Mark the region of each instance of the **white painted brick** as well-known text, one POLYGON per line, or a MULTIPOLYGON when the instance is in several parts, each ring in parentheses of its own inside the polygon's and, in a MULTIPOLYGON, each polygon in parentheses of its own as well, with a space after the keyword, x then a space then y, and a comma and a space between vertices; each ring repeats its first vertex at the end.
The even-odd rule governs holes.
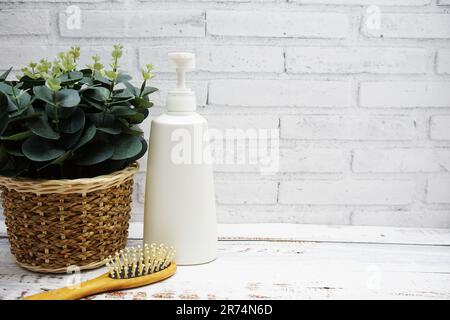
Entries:
MULTIPOLYGON (((272 2, 281 2, 283 3, 287 1, 285 0, 185 0, 185 2, 207 2, 224 3, 228 2, 235 3, 248 3, 255 2, 253 3, 272 2)), ((161 0, 139 0, 137 1, 146 2, 161 2, 161 0)), ((165 2, 178 2, 181 0, 165 0, 165 2)), ((115 0, 118 1, 128 1, 126 0, 115 0)))
POLYGON ((275 72, 279 73, 284 71, 283 47, 253 46, 222 46, 206 47, 188 48, 184 47, 145 47, 140 49, 140 61, 151 61, 155 68, 159 72, 173 72, 174 68, 170 63, 167 57, 168 52, 183 51, 195 52, 196 56, 196 71, 217 72, 275 72))
POLYGON ((431 117, 430 124, 430 138, 434 140, 450 140, 450 115, 439 115, 431 117))
MULTIPOLYGON (((364 34, 369 37, 386 38, 413 38, 436 39, 446 39, 450 38, 450 14, 437 14, 427 13, 423 14, 409 13, 382 13, 380 15, 380 28, 374 27, 370 20, 364 19, 362 22, 362 29, 364 34)), ((366 18, 372 16, 369 13, 366 18)))
POLYGON ((378 210, 374 211, 358 210, 352 213, 351 220, 352 225, 390 226, 405 227, 441 228, 450 228, 450 211, 446 210, 436 210, 406 211, 380 211, 378 210))
POLYGON ((345 155, 343 151, 339 149, 323 148, 299 148, 285 149, 280 149, 280 172, 291 172, 314 173, 336 173, 343 172, 345 169, 347 164, 345 155))
MULTIPOLYGON (((394 0, 396 1, 390 0, 289 0, 294 3, 311 4, 323 4, 346 5, 373 5, 394 6, 421 6, 425 5, 430 4, 431 0, 394 0)), ((445 0, 443 1, 449 1, 445 0)))
POLYGON ((426 72, 428 59, 426 50, 413 48, 384 48, 362 47, 343 48, 341 47, 298 47, 298 48, 286 48, 286 63, 288 72, 297 73, 390 73, 417 74, 422 74, 426 72))
MULTIPOLYGON (((17 70, 26 65, 31 61, 38 62, 42 57, 53 61, 59 52, 64 52, 70 49, 70 45, 64 46, 56 46, 34 45, 32 46, 4 46, 0 51, 0 69, 8 69, 12 67, 17 70)), ((111 56, 112 46, 103 46, 99 47, 93 46, 81 46, 81 54, 78 66, 85 69, 86 64, 91 63, 91 56, 98 54, 100 57, 104 65, 108 65, 111 60, 111 56)), ((127 72, 133 72, 131 65, 131 61, 133 53, 132 49, 125 47, 124 49, 124 53, 120 61, 121 69, 127 72)))
POLYGON ((450 49, 443 49, 438 51, 437 62, 437 72, 440 74, 450 74, 450 49))
POLYGON ((432 177, 428 179, 427 192, 427 197, 426 199, 428 203, 450 203, 450 178, 447 176, 439 176, 441 177, 435 176, 437 177, 432 177))
POLYGON ((219 205, 217 208, 218 223, 293 223, 312 224, 335 225, 349 225, 350 210, 335 209, 333 210, 313 210, 307 209, 297 210, 294 208, 286 207, 258 208, 255 210, 249 210, 249 206, 227 206, 219 205))
POLYGON ((342 107, 350 106, 351 102, 351 96, 350 83, 345 81, 314 81, 292 80, 216 80, 211 82, 209 95, 211 104, 223 105, 246 106, 271 106, 275 107, 282 106, 342 107))
POLYGON ((349 25, 348 17, 344 14, 335 13, 293 12, 264 10, 246 11, 218 11, 212 10, 207 12, 207 32, 212 35, 227 36, 279 37, 323 38, 344 38, 347 36, 349 25))
POLYGON ((276 148, 272 150, 261 146, 258 140, 251 139, 247 140, 234 140, 227 139, 223 140, 215 140, 210 144, 213 163, 214 172, 226 172, 241 173, 245 172, 252 173, 258 173, 268 175, 273 175, 279 171, 279 152, 276 148), (273 159, 274 163, 268 162, 266 158, 273 159))
MULTIPOLYGON (((211 151, 213 162, 213 168, 215 172, 226 173, 262 173, 267 166, 263 163, 255 156, 251 161, 249 153, 254 151, 253 155, 258 155, 258 150, 257 145, 254 144, 256 140, 248 141, 239 141, 242 143, 235 143, 232 145, 227 144, 232 142, 229 140, 225 140, 223 141, 217 141, 211 144, 211 151), (232 161, 227 160, 232 157, 232 161)), ((274 173, 278 172, 274 169, 274 173)))
POLYGON ((56 3, 63 2, 65 3, 70 2, 74 3, 99 2, 104 2, 108 0, 69 0, 71 1, 65 0, 0 0, 0 4, 2 2, 33 2, 40 3, 38 2, 45 3, 56 3))
POLYGON ((61 37, 77 37, 94 38, 103 37, 107 38, 128 37, 204 37, 204 19, 203 12, 198 10, 162 11, 149 10, 137 11, 114 11, 84 10, 81 16, 81 29, 70 29, 67 25, 67 17, 65 13, 61 13, 59 17, 59 25, 61 37))
POLYGON ((281 182, 280 189, 280 203, 286 204, 290 204, 343 205, 402 205, 411 203, 415 187, 414 181, 410 180, 347 180, 343 181, 331 180, 307 180, 303 181, 291 181, 281 182))
POLYGON ((353 160, 353 171, 358 172, 438 172, 445 168, 446 170, 450 170, 450 149, 415 149, 373 149, 355 150, 353 160))
POLYGON ((279 121, 278 120, 278 116, 266 115, 238 115, 240 116, 232 115, 204 115, 208 122, 210 129, 216 129, 221 131, 225 131, 227 129, 244 129, 242 130, 253 129, 257 130, 260 129, 277 129, 279 121))
POLYGON ((381 81, 377 82, 363 82, 360 86, 360 105, 364 107, 425 107, 450 107, 450 81, 430 82, 414 81, 381 81))
MULTIPOLYGON (((274 144, 272 147, 270 140, 266 143, 266 139, 270 139, 272 130, 278 130, 279 121, 277 116, 245 115, 241 115, 237 117, 233 115, 205 115, 209 125, 209 134, 212 141, 210 145, 213 158, 214 169, 218 172, 264 172, 271 164, 264 161, 268 157, 279 162, 279 151, 274 144)), ((278 166, 277 166, 270 171, 278 172, 278 166)))
POLYGON ((223 204, 272 204, 277 202, 277 183, 275 182, 261 181, 263 182, 220 182, 216 183, 216 198, 218 203, 223 204))
POLYGON ((285 116, 281 117, 281 138, 307 140, 411 140, 415 134, 415 129, 413 120, 409 117, 365 116, 358 117, 354 116, 317 116, 285 116))
POLYGON ((50 16, 48 10, 39 10, 4 10, 0 11, 0 20, 1 22, 0 35, 45 35, 50 33, 50 16))

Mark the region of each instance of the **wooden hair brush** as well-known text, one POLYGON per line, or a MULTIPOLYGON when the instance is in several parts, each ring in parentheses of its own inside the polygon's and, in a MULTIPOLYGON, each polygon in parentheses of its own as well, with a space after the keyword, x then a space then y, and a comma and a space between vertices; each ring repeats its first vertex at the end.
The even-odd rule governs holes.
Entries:
POLYGON ((162 244, 158 246, 154 244, 149 246, 146 244, 143 249, 139 246, 135 248, 126 249, 116 253, 114 257, 110 256, 107 260, 106 265, 109 270, 108 272, 98 277, 70 287, 61 288, 25 297, 26 300, 74 300, 100 293, 143 286, 163 280, 173 275, 176 270, 176 265, 173 261, 175 250, 162 244))

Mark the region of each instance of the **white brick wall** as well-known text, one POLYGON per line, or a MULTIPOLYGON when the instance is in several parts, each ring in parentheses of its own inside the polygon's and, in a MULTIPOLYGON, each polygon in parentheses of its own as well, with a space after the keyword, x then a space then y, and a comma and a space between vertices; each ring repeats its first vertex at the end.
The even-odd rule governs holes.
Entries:
POLYGON ((325 180, 303 181, 288 181, 280 183, 280 196, 279 201, 283 204, 301 204, 324 205, 406 205, 412 202, 415 185, 413 180, 396 180, 386 179, 384 180, 355 180, 347 181, 325 180))
POLYGON ((297 107, 313 106, 318 107, 344 107, 350 105, 350 86, 348 82, 338 81, 315 81, 293 80, 240 80, 228 79, 226 80, 212 80, 210 84, 209 96, 211 104, 231 106, 268 107, 292 106, 297 107), (239 92, 239 94, 230 94, 235 92, 239 92))
POLYGON ((440 172, 441 169, 450 170, 450 150, 446 149, 418 149, 414 148, 408 149, 373 149, 355 150, 353 157, 353 170, 356 172, 390 172, 394 173, 401 172, 440 172))
POLYGON ((393 117, 391 116, 337 116, 333 115, 291 116, 281 116, 281 137, 287 139, 312 140, 404 140, 409 140, 413 139, 415 130, 413 121, 410 117, 400 116, 393 117))
MULTIPOLYGON (((367 27, 367 23, 362 24, 364 36, 371 37, 381 38, 428 39, 450 39, 450 15, 446 13, 438 13, 440 14, 428 13, 424 14, 418 13, 382 13, 380 17, 380 28, 371 28, 367 27)), ((365 17, 367 20, 368 16, 365 17)))
POLYGON ((376 107, 380 108, 387 107, 403 108, 414 107, 450 107, 450 81, 430 82, 432 81, 397 81, 383 82, 362 82, 360 92, 360 102, 362 107, 376 107))
MULTIPOLYGON (((197 68, 188 78, 196 93, 200 112, 209 120, 211 127, 219 129, 280 129, 279 171, 272 175, 261 175, 258 165, 216 165, 216 187, 219 221, 232 223, 245 222, 280 222, 402 226, 409 227, 450 227, 450 0, 94 0, 0 0, 0 71, 13 67, 16 72, 29 60, 53 56, 71 45, 78 44, 83 48, 82 64, 88 63, 90 54, 98 54, 107 60, 112 44, 123 43, 126 49, 121 66, 137 77, 139 65, 152 62, 158 74, 153 84, 161 89, 154 97, 153 117, 162 112, 167 90, 173 86, 174 73, 166 58, 167 52, 187 49, 197 54, 197 68), (68 28, 66 8, 76 4, 81 10, 81 29, 68 28)), ((146 172, 142 171, 136 177, 133 221, 142 220, 146 172)), ((146 121, 144 131, 148 136, 150 121, 146 121)), ((140 161, 145 170, 145 158, 140 161)))
POLYGON ((443 49, 438 51, 437 72, 440 74, 450 74, 450 50, 448 49, 443 49))
POLYGON ((426 199, 428 203, 450 203, 450 177, 432 177, 428 179, 427 191, 427 195, 426 199))
POLYGON ((293 37, 304 38, 346 38, 348 34, 349 18, 345 14, 312 12, 305 13, 303 12, 297 13, 290 11, 278 10, 238 11, 212 10, 207 12, 207 33, 211 35, 220 36, 272 37, 289 38, 293 37))
POLYGON ((434 140, 450 140, 450 115, 437 115, 432 117, 431 116, 430 127, 430 138, 434 140))
POLYGON ((426 72, 428 59, 426 50, 414 48, 389 48, 359 47, 353 48, 331 47, 297 47, 295 48, 287 48, 286 53, 286 61, 287 71, 293 73, 342 73, 346 74, 351 73, 375 73, 422 74, 426 72))

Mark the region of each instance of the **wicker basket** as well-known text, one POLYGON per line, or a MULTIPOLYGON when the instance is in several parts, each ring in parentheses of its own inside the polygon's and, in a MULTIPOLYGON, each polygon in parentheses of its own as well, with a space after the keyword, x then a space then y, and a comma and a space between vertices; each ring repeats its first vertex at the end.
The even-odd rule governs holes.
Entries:
POLYGON ((55 180, 36 180, 0 177, 0 187, 2 191, 2 201, 7 229, 12 252, 21 266, 32 271, 50 273, 59 273, 66 272, 68 266, 78 266, 81 270, 95 268, 103 265, 106 257, 125 247, 128 234, 128 228, 131 209, 131 199, 134 173, 138 170, 138 165, 134 164, 124 169, 110 174, 92 178, 55 180))

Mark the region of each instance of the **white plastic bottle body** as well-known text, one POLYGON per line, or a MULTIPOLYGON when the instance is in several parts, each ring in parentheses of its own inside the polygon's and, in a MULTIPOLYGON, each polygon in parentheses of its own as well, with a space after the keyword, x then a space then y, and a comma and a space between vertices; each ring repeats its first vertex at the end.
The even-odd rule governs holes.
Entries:
POLYGON ((217 233, 215 199, 212 166, 205 155, 209 150, 204 148, 204 140, 198 136, 207 132, 207 121, 196 112, 178 113, 169 112, 152 121, 149 145, 145 199, 144 243, 163 243, 176 249, 175 262, 180 265, 186 265, 206 263, 215 259, 217 250, 217 233))

